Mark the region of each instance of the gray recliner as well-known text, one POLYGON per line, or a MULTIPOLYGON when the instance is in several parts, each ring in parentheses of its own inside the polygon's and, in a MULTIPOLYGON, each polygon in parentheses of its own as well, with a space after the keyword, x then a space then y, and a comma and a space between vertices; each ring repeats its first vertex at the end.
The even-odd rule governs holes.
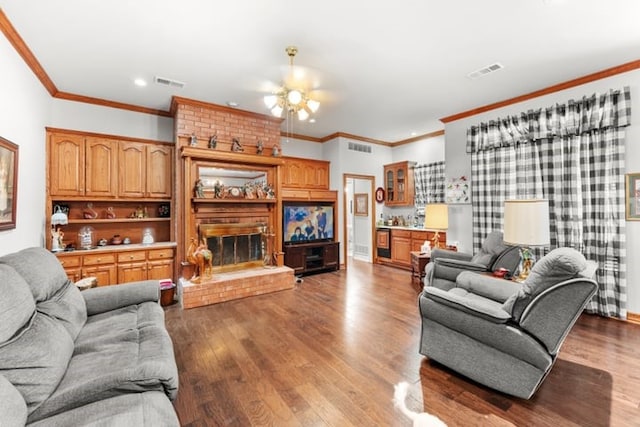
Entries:
POLYGON ((499 231, 493 231, 487 236, 480 249, 475 255, 442 249, 436 249, 432 250, 430 262, 425 267, 424 285, 429 286, 434 286, 445 289, 450 289, 454 287, 458 275, 464 271, 486 272, 504 268, 513 274, 520 263, 520 252, 517 246, 506 245, 503 240, 503 233, 499 231))
POLYGON ((505 393, 527 399, 533 395, 551 369, 563 342, 573 325, 597 290, 597 284, 593 279, 596 268, 596 263, 586 261, 583 255, 571 248, 557 248, 539 260, 523 284, 472 272, 460 273, 453 287, 425 286, 419 298, 419 307, 422 319, 420 353, 482 384, 505 393))

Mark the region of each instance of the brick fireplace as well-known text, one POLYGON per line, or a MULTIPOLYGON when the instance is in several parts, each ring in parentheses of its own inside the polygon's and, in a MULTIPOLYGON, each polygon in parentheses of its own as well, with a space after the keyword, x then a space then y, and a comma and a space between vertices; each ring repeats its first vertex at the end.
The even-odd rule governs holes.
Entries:
POLYGON ((201 242, 204 237, 214 257, 214 272, 212 280, 196 284, 191 283, 188 278, 180 280, 178 293, 185 309, 294 287, 293 270, 285 266, 264 268, 263 259, 272 260, 282 249, 282 213, 280 170, 283 160, 273 154, 273 148, 279 145, 281 119, 203 102, 174 97, 171 111, 175 117, 177 202, 175 211, 178 227, 178 259, 185 261, 189 243, 193 238, 201 242), (233 139, 240 143, 241 148, 233 150, 233 139))

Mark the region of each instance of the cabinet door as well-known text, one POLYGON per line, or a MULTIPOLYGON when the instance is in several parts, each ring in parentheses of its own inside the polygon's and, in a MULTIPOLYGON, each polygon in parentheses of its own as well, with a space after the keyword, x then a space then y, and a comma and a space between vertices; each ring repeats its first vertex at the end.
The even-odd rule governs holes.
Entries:
POLYGON ((74 282, 74 283, 80 280, 82 276, 81 271, 81 269, 77 267, 73 267, 75 268, 66 268, 64 269, 66 274, 70 281, 74 282))
POLYGON ((285 248, 285 255, 284 264, 293 269, 296 274, 300 273, 304 271, 306 266, 306 260, 304 250, 304 248, 300 247, 291 246, 285 248))
POLYGON ((336 267, 339 262, 339 243, 333 243, 331 244, 327 244, 324 248, 324 267, 336 267))
POLYGON ((171 147, 160 145, 149 145, 147 147, 146 196, 154 198, 171 198, 172 193, 173 161, 173 151, 171 147))
POLYGON ((146 144, 131 142, 120 142, 119 147, 119 160, 118 164, 119 172, 118 192, 120 196, 134 198, 144 198, 146 189, 145 187, 146 179, 146 144))
POLYGON ((97 286, 105 286, 114 284, 118 283, 116 273, 116 269, 115 264, 107 264, 105 265, 100 265, 91 267, 87 267, 82 269, 82 278, 87 277, 95 277, 97 280, 97 286))
POLYGON ((85 195, 99 197, 115 197, 117 194, 117 186, 118 182, 117 175, 117 142, 104 139, 94 138, 87 138, 85 146, 85 162, 86 166, 85 179, 85 195))
POLYGON ((85 150, 84 137, 78 135, 56 134, 51 134, 50 139, 49 190, 51 196, 81 196, 84 194, 85 182, 85 150))
POLYGON ((389 168, 385 167, 385 171, 384 172, 385 176, 386 198, 385 205, 393 205, 395 201, 394 185, 395 181, 395 171, 393 168, 389 168))
POLYGON ((376 234, 376 247, 380 249, 389 249, 389 232, 385 231, 377 231, 376 234))
POLYGON ((147 267, 147 279, 155 280, 168 279, 173 280, 173 262, 170 260, 166 260, 164 261, 149 261, 147 267))
POLYGON ((410 254, 411 248, 411 238, 392 236, 392 261, 397 264, 406 266, 410 266, 411 262, 410 254))
POLYGON ((145 262, 140 263, 118 264, 117 274, 118 272, 118 283, 124 283, 145 280, 147 279, 147 266, 145 262))
POLYGON ((304 179, 304 171, 302 167, 299 163, 294 160, 285 162, 283 166, 283 186, 292 187, 296 187, 298 188, 303 187, 304 179))

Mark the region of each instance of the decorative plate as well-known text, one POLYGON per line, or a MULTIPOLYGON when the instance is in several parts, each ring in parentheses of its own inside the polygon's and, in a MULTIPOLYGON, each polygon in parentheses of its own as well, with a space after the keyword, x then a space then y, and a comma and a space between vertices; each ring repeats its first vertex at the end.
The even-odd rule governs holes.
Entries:
POLYGON ((377 203, 383 203, 385 199, 385 191, 382 187, 378 187, 375 192, 375 199, 377 203))

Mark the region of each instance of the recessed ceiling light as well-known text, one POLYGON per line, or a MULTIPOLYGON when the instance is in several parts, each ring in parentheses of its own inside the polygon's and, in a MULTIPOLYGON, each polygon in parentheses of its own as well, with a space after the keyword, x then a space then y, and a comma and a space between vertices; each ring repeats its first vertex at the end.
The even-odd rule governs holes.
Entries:
POLYGON ((417 134, 417 132, 413 131, 412 133, 411 131, 411 136, 416 136, 417 134))
POLYGON ((230 107, 234 108, 238 107, 239 104, 237 102, 233 101, 227 101, 226 104, 230 107))
POLYGON ((136 86, 143 87, 147 86, 147 82, 144 79, 140 78, 136 78, 134 81, 134 83, 136 86))
POLYGON ((312 118, 310 120, 309 118, 309 123, 315 123, 316 121, 316 119, 312 118))

